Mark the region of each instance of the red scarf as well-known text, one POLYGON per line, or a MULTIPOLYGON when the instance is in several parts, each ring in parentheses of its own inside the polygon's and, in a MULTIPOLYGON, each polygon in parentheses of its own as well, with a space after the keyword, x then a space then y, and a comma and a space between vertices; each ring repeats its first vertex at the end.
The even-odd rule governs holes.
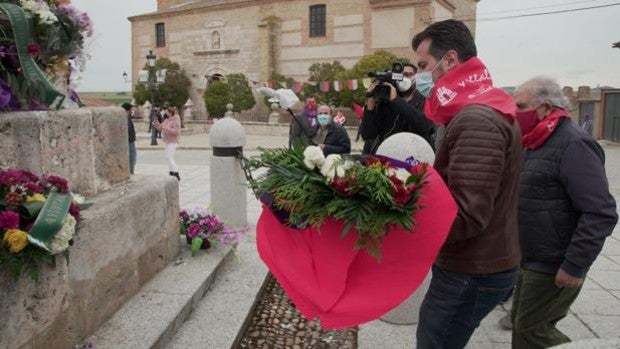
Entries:
POLYGON ((473 104, 484 105, 490 107, 514 120, 516 108, 513 98, 503 90, 492 85, 492 79, 485 65, 477 57, 473 57, 446 74, 438 80, 425 104, 425 112, 428 118, 437 124, 447 125, 463 108, 473 104))
POLYGON ((570 118, 566 110, 559 108, 555 108, 552 113, 548 115, 545 119, 541 120, 533 130, 522 136, 522 143, 525 148, 530 149, 536 149, 543 145, 546 140, 552 135, 559 124, 561 118, 570 118))

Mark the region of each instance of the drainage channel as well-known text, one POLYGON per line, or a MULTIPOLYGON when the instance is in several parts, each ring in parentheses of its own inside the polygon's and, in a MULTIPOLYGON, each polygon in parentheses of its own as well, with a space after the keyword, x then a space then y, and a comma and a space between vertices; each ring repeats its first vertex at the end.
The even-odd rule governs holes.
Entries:
POLYGON ((232 348, 237 349, 340 349, 357 349, 358 327, 342 330, 321 330, 319 320, 309 321, 301 315, 272 274, 268 273, 260 292, 232 348))

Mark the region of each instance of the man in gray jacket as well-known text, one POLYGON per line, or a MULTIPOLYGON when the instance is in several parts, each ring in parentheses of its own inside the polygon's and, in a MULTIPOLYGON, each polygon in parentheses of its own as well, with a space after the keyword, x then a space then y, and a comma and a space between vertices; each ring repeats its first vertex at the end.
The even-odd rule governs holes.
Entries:
POLYGON ((612 232, 618 220, 615 201, 609 191, 604 164, 605 159, 603 149, 591 136, 572 122, 567 111, 568 103, 559 85, 549 78, 535 78, 526 82, 518 88, 515 98, 518 109, 517 118, 521 126, 525 151, 519 196, 519 231, 522 256, 522 265, 515 292, 511 317, 513 323, 512 348, 534 349, 551 347, 571 340, 556 328, 556 323, 566 316, 570 306, 579 295, 586 273, 602 249, 605 240, 612 232))

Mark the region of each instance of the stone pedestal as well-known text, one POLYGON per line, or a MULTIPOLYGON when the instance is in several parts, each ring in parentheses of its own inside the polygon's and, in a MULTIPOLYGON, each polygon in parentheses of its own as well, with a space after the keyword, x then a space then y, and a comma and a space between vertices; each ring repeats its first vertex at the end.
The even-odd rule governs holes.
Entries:
POLYGON ((1 166, 24 168, 37 173, 53 173, 67 177, 73 190, 90 196, 89 200, 93 205, 82 212, 73 246, 69 247, 69 260, 61 256, 56 256, 56 268, 41 265, 39 283, 34 283, 26 274, 15 280, 6 272, 0 272, 0 348, 70 348, 89 336, 131 297, 155 274, 176 257, 180 249, 178 219, 179 205, 178 182, 172 177, 145 177, 135 176, 129 181, 127 127, 126 113, 120 108, 99 108, 49 112, 32 112, 0 114, 0 145, 4 151, 0 155, 1 166))
POLYGON ((229 223, 239 226, 247 225, 247 188, 245 176, 239 161, 236 157, 237 152, 241 152, 246 142, 245 130, 238 121, 230 117, 225 117, 216 121, 210 131, 210 144, 213 148, 213 154, 210 160, 210 177, 211 205, 213 212, 229 223))
POLYGON ((277 124, 279 123, 280 115, 279 110, 278 112, 279 106, 277 103, 272 103, 271 106, 271 112, 269 115, 268 123, 271 124, 277 124))

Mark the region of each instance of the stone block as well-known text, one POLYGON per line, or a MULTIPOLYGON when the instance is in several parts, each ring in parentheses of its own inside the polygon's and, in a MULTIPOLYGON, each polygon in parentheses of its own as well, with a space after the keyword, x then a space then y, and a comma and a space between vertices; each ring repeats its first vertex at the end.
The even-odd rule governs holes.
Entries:
POLYGON ((93 139, 95 162, 96 187, 98 191, 106 190, 114 185, 129 180, 128 144, 128 136, 126 116, 124 111, 118 108, 92 108, 94 134, 93 139))
POLYGON ((113 314, 149 280, 175 258, 180 250, 178 222, 179 202, 177 180, 170 177, 151 177, 137 176, 132 180, 92 197, 93 206, 83 211, 68 261, 61 257, 56 258, 56 268, 42 267, 41 280, 37 285, 23 275, 18 281, 14 281, 7 275, 0 276, 0 348, 68 348, 90 335, 113 314))
POLYGON ((88 108, 43 112, 21 112, 0 114, 0 148, 13 150, 0 153, 0 166, 27 169, 37 173, 53 173, 67 178, 73 191, 84 195, 91 196, 129 178, 126 116, 121 108, 111 107, 109 108, 88 108))

